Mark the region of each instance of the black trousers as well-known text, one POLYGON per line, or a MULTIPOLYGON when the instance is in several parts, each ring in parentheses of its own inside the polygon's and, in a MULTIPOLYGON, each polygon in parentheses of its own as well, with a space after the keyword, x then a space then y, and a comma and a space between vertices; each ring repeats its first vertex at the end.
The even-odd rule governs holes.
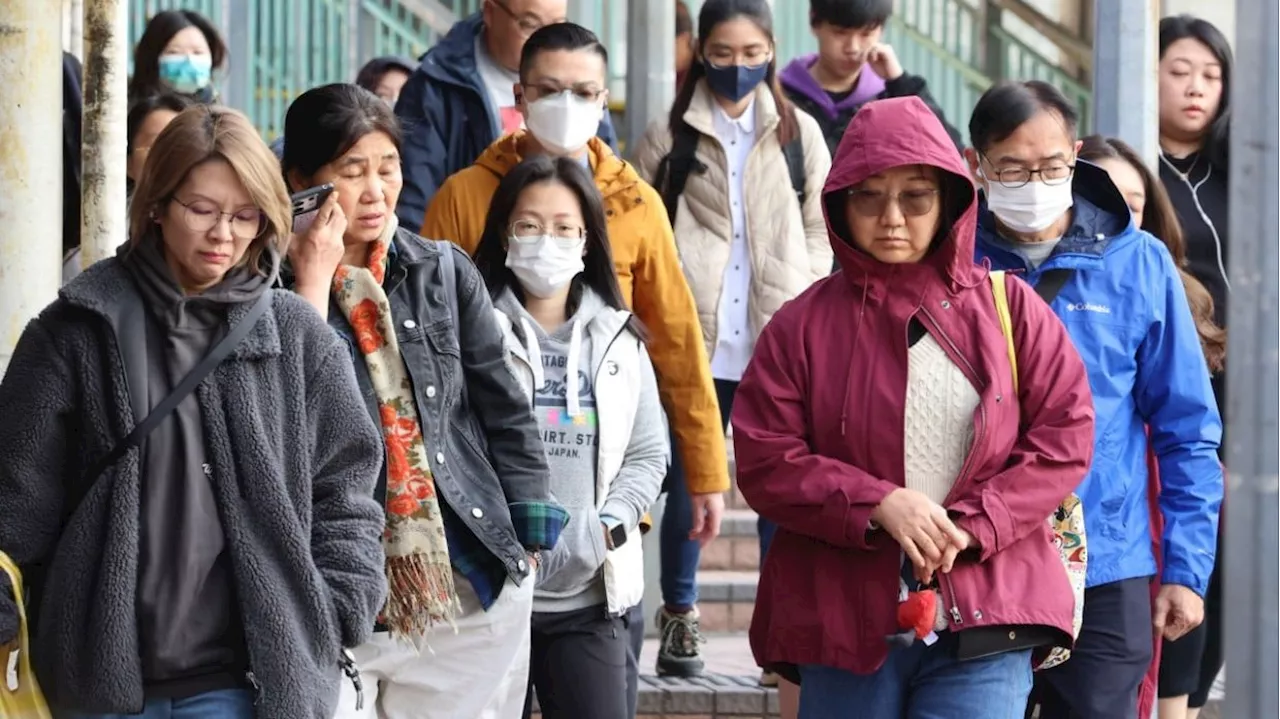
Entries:
POLYGON ((1031 702, 1040 704, 1040 719, 1135 719, 1137 712, 1137 693, 1153 656, 1153 635, 1149 578, 1139 577, 1097 586, 1086 589, 1082 629, 1070 659, 1057 667, 1036 673, 1031 702))
POLYGON ((1158 695, 1161 698, 1189 695, 1188 706, 1194 708, 1204 708, 1213 684, 1224 663, 1222 642, 1224 627, 1221 575, 1224 565, 1223 544, 1219 539, 1217 560, 1205 599, 1205 618, 1201 625, 1175 642, 1165 642, 1162 648, 1158 695))
POLYGON ((532 617, 530 688, 526 698, 525 717, 531 716, 533 691, 536 690, 542 717, 546 719, 628 719, 628 656, 631 639, 627 616, 609 617, 603 604, 580 610, 558 613, 534 613, 532 617))

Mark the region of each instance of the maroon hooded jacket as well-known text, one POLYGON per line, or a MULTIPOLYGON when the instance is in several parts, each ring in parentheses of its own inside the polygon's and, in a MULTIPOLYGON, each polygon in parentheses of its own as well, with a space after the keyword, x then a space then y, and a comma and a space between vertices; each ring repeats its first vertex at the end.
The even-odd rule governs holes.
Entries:
POLYGON ((1060 644, 1070 646, 1074 598, 1045 520, 1083 479, 1094 449, 1094 415, 1085 369, 1061 322, 1027 284, 1012 276, 1006 280, 1020 375, 1017 396, 986 267, 974 264, 976 194, 960 155, 934 114, 916 97, 871 102, 855 116, 842 141, 824 191, 830 240, 842 270, 818 283, 779 311, 762 333, 736 396, 732 415, 739 489, 753 509, 779 526, 762 571, 749 639, 760 666, 787 671, 788 665, 819 664, 864 674, 876 671, 888 655, 887 635, 895 634, 901 547, 885 532, 868 528, 872 511, 890 492, 904 485, 904 420, 909 320, 916 317, 979 391, 971 450, 944 505, 958 525, 973 535, 981 548, 965 555, 939 581, 951 631, 1006 625, 1038 625, 1060 630, 1060 644), (943 170, 943 226, 951 229, 919 264, 883 264, 848 244, 844 216, 845 190, 892 166, 928 164, 943 170))

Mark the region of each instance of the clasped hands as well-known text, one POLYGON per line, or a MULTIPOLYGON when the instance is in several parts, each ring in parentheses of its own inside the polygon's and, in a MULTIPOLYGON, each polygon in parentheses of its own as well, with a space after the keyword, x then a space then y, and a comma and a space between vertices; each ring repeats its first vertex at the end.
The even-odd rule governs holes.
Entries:
POLYGON ((915 578, 927 586, 937 572, 950 573, 958 555, 965 550, 977 547, 977 543, 969 533, 955 525, 948 516, 945 509, 920 492, 900 487, 887 495, 872 513, 871 520, 895 539, 913 564, 915 578))

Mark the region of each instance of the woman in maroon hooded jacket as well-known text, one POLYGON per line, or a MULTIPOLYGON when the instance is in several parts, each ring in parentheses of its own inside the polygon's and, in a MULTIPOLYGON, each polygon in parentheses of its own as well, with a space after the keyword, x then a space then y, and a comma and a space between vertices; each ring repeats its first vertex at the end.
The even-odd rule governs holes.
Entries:
POLYGON ((1025 282, 1005 278, 1017 363, 1017 388, 987 269, 973 263, 977 197, 962 160, 935 115, 916 97, 872 102, 856 115, 841 144, 823 195, 830 237, 842 271, 818 283, 779 312, 761 335, 732 413, 739 489, 754 509, 779 527, 762 573, 751 631, 752 649, 760 665, 803 682, 800 718, 944 716, 1021 719, 1031 687, 1032 653, 1071 644, 1074 598, 1046 519, 1083 478, 1093 453, 1093 409, 1084 366, 1060 322, 1025 282), (923 623, 899 622, 899 615, 926 607, 923 623))

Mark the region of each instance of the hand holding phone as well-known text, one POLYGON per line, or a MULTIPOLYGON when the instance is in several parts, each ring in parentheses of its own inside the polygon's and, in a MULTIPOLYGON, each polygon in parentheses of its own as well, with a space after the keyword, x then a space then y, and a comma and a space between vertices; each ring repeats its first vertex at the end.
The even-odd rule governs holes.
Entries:
POLYGON ((303 232, 295 231, 291 238, 288 253, 296 281, 295 289, 309 299, 314 294, 316 299, 327 298, 331 281, 344 253, 343 239, 348 223, 347 219, 338 201, 340 195, 329 186, 330 190, 322 204, 315 208, 304 210, 315 215, 303 232))
POLYGON ((298 192, 291 196, 292 214, 292 231, 295 235, 304 233, 309 229, 316 219, 319 211, 326 201, 334 192, 335 188, 332 183, 327 183, 298 192))

